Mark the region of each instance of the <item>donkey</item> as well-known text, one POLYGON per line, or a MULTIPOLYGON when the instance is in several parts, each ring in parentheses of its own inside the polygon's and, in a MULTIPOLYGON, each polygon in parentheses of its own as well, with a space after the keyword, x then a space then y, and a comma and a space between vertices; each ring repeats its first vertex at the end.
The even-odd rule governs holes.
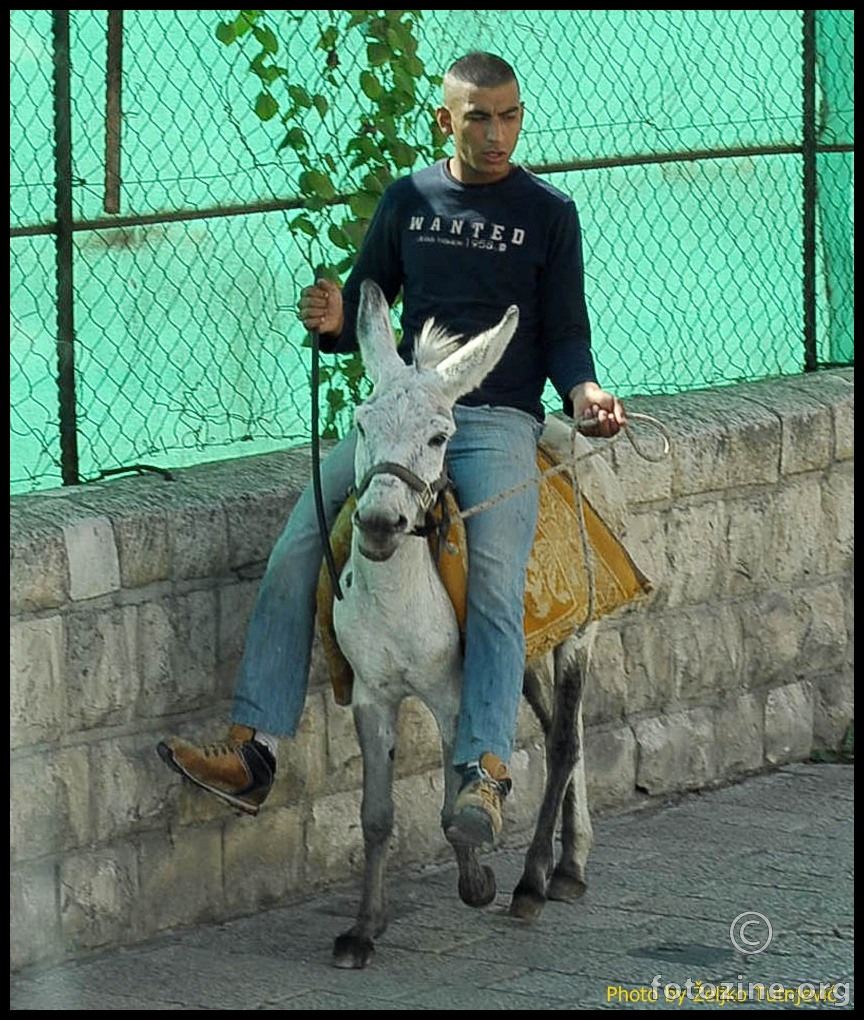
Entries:
MULTIPOLYGON (((398 354, 388 305, 378 285, 368 279, 362 284, 357 330, 359 346, 373 389, 370 398, 356 409, 355 508, 353 513, 350 555, 340 575, 341 599, 332 607, 335 636, 354 673, 352 706, 363 762, 362 826, 366 850, 361 904, 354 925, 334 940, 334 966, 363 969, 374 956, 374 940, 385 932, 385 868, 394 815, 392 795, 396 725, 400 702, 414 694, 428 706, 440 731, 445 769, 445 793, 440 822, 446 834, 459 782, 452 761, 460 693, 461 664, 460 633, 452 601, 444 587, 424 529, 428 513, 446 484, 445 453, 455 427, 451 408, 460 397, 476 388, 500 359, 518 324, 519 308, 510 306, 497 326, 460 344, 429 321, 416 339, 414 365, 406 365, 398 354)), ((509 908, 511 916, 526 919, 538 918, 547 899, 575 900, 585 893, 585 866, 594 839, 586 798, 582 743, 582 691, 595 625, 571 634, 541 659, 526 663, 523 690, 545 733, 547 776, 536 828, 509 908), (554 839, 561 818, 560 855, 555 863, 554 839)), ((458 867, 458 893, 464 904, 481 908, 496 898, 496 881, 492 868, 478 861, 476 848, 452 843, 458 867)))

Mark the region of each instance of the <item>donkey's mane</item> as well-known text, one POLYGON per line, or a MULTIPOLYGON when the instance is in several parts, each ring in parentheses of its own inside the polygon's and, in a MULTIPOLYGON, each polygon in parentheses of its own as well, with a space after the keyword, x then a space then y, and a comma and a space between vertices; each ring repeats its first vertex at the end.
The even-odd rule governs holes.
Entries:
POLYGON ((431 318, 426 320, 419 334, 415 339, 414 348, 414 364, 418 371, 433 369, 447 357, 461 346, 462 334, 451 334, 431 318))

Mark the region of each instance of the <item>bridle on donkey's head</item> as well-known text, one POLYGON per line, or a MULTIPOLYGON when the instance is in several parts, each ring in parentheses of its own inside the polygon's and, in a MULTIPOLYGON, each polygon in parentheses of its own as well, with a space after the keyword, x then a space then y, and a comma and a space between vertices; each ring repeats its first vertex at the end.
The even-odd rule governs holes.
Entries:
POLYGON ((436 532, 445 534, 449 528, 449 519, 446 500, 442 499, 445 492, 453 489, 453 483, 444 471, 433 483, 426 482, 408 468, 395 462, 385 461, 372 466, 366 473, 355 491, 355 497, 359 500, 375 476, 381 474, 391 474, 403 481, 410 488, 421 495, 421 507, 425 515, 424 525, 414 527, 408 534, 425 538, 436 532), (437 504, 441 504, 441 514, 437 519, 432 511, 437 504))

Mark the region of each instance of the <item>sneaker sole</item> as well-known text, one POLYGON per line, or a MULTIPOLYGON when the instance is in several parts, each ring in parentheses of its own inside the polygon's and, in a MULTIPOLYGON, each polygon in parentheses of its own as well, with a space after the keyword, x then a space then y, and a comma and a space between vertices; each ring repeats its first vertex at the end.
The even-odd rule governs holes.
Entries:
POLYGON ((494 846, 496 837, 493 827, 488 815, 480 809, 463 808, 453 820, 446 831, 446 837, 450 842, 465 846, 471 846, 475 847, 487 844, 494 846))
POLYGON ((187 771, 176 759, 170 747, 161 741, 157 746, 157 752, 162 760, 176 772, 183 776, 200 788, 208 792, 229 805, 253 816, 259 815, 260 806, 240 798, 228 792, 217 788, 202 781, 187 771))

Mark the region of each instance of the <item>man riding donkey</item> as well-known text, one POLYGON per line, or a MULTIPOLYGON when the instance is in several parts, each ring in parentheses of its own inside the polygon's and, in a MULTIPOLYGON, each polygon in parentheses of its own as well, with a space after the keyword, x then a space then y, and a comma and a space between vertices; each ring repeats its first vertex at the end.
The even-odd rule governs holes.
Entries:
MULTIPOLYGON (((573 200, 512 161, 523 122, 524 106, 514 69, 497 55, 473 51, 452 63, 443 80, 443 100, 435 115, 441 131, 453 139, 453 155, 391 184, 381 198, 344 289, 323 278, 301 292, 298 316, 307 329, 319 331, 321 350, 335 354, 357 350, 355 330, 361 281, 375 280, 391 305, 402 293, 402 357, 410 362, 413 340, 429 317, 449 332, 470 337, 497 324, 508 305, 519 306, 519 326, 500 361, 479 388, 460 399, 455 408, 456 431, 447 450, 447 470, 462 506, 474 506, 521 485, 522 489, 466 520, 468 571, 462 689, 454 761, 461 783, 447 835, 451 842, 475 846, 494 843, 503 825, 503 802, 512 785, 509 770, 525 668, 524 597, 526 570, 537 524, 539 486, 522 484, 538 476, 537 449, 545 418, 541 395, 550 380, 570 414, 595 436, 612 437, 627 423, 622 402, 597 383, 585 295, 580 221, 573 200)), ((244 812, 257 814, 274 784, 279 738, 295 735, 305 703, 315 626, 316 591, 324 550, 311 483, 301 496, 273 550, 257 596, 234 689, 231 725, 224 740, 200 746, 172 736, 157 747, 162 759, 192 782, 244 812)), ((322 461, 321 484, 327 525, 331 528, 354 480, 354 429, 322 461)))

